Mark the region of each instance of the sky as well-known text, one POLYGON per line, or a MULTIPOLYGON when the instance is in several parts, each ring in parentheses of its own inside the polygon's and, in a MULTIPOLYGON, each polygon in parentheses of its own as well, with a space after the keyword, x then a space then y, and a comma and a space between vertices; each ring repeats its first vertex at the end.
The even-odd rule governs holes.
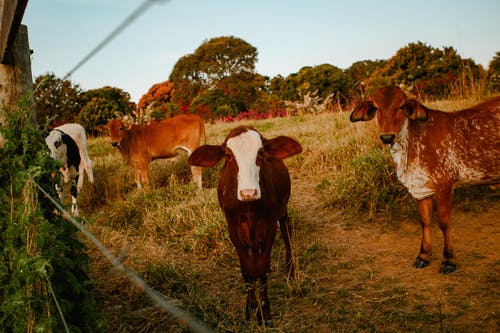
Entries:
POLYGON ((154 84, 166 81, 179 58, 192 53, 204 42, 214 37, 231 36, 241 38, 256 48, 259 53, 255 72, 271 78, 279 74, 285 77, 300 70, 303 66, 314 66, 327 63, 345 70, 357 61, 388 59, 401 48, 419 41, 434 48, 453 47, 462 58, 470 58, 486 68, 500 48, 500 0, 281 0, 60 0, 29 0, 22 22, 28 29, 30 48, 34 51, 31 59, 33 78, 50 72, 62 79, 137 9, 146 1, 151 2, 145 11, 128 25, 114 38, 73 73, 68 79, 85 90, 110 86, 119 88, 129 93, 135 103, 154 84))

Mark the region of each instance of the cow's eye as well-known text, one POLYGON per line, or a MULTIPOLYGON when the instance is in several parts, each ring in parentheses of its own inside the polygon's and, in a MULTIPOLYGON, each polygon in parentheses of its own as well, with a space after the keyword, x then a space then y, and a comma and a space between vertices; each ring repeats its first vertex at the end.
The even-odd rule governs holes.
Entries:
POLYGON ((61 142, 59 141, 55 141, 54 144, 55 148, 58 148, 61 144, 61 142))

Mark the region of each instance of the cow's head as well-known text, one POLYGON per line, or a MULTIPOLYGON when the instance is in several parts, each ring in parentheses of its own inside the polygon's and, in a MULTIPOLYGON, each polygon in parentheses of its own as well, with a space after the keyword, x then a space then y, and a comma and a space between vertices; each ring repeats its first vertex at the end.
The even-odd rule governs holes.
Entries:
POLYGON ((360 102, 353 111, 350 116, 351 122, 366 121, 373 119, 376 114, 380 130, 380 138, 384 144, 393 144, 397 138, 398 134, 404 125, 405 119, 425 121, 428 119, 427 112, 428 109, 414 99, 407 97, 400 87, 393 86, 387 86, 379 89, 370 100, 360 102))
POLYGON ((192 153, 188 159, 190 165, 205 167, 212 167, 225 158, 226 162, 223 168, 230 168, 235 171, 234 177, 237 179, 237 199, 241 201, 252 201, 260 199, 261 195, 261 191, 259 183, 260 172, 260 168, 264 160, 269 158, 282 159, 292 156, 301 152, 302 148, 300 144, 292 138, 285 136, 279 136, 269 140, 262 137, 261 134, 251 127, 241 126, 232 130, 226 138, 222 145, 204 145, 199 147, 192 153))
POLYGON ((65 165, 67 162, 67 147, 63 140, 63 133, 58 130, 52 130, 49 134, 45 139, 46 144, 50 151, 50 154, 52 158, 63 163, 65 165))
POLYGON ((120 119, 110 119, 106 125, 103 127, 107 130, 108 130, 111 141, 112 146, 117 147, 119 146, 121 141, 123 137, 124 131, 130 129, 131 125, 127 122, 124 121, 120 119))

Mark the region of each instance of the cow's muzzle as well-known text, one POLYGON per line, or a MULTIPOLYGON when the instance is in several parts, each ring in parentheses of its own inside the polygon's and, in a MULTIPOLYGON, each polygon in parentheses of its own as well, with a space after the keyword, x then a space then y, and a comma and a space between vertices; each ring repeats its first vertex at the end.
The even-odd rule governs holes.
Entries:
POLYGON ((396 137, 397 136, 393 133, 389 134, 381 134, 380 137, 381 141, 385 144, 390 144, 391 146, 394 142, 396 137))
POLYGON ((252 201, 259 199, 258 193, 257 189, 243 189, 245 190, 241 190, 240 193, 241 201, 247 202, 252 201))

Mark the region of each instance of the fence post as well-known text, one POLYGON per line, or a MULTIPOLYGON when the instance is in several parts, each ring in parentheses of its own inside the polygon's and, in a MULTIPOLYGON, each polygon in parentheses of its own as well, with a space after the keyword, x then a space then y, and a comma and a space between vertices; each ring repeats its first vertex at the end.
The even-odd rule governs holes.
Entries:
MULTIPOLYGON (((19 97, 28 91, 33 91, 33 86, 30 57, 31 51, 29 47, 27 26, 20 25, 13 44, 6 61, 0 64, 0 126, 5 126, 6 117, 6 113, 16 109, 19 97)), ((5 143, 0 133, 0 148, 5 143)), ((31 92, 30 100, 32 107, 34 100, 33 95, 31 92)), ((36 121, 35 113, 33 109, 32 116, 32 121, 36 121)))

